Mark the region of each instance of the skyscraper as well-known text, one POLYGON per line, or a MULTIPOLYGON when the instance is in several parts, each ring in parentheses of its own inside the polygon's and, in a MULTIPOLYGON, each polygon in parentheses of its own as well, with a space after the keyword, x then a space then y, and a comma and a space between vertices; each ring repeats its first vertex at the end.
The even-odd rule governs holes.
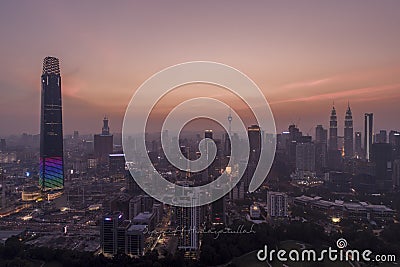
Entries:
POLYGON ((316 130, 315 151, 315 166, 318 171, 319 171, 326 167, 327 165, 327 130, 322 127, 324 126, 320 125, 317 125, 316 130))
POLYGON ((103 122, 102 132, 103 133, 94 135, 94 151, 95 155, 100 162, 107 162, 109 158, 109 154, 113 152, 113 135, 110 135, 109 128, 109 121, 107 117, 104 117, 103 122))
POLYGON ((400 146, 400 132, 392 130, 389 133, 389 142, 392 146, 397 147, 395 146, 400 146))
POLYGON ((341 168, 341 155, 339 150, 338 149, 338 144, 337 123, 337 117, 335 107, 333 106, 331 111, 330 120, 329 136, 328 153, 328 159, 327 163, 328 167, 329 168, 333 170, 337 170, 341 168))
POLYGON ((250 150, 249 157, 249 164, 257 165, 260 156, 261 148, 261 131, 259 126, 257 125, 253 125, 249 127, 248 128, 248 134, 250 150))
POLYGON ((1 152, 5 152, 6 150, 6 140, 4 139, 0 139, 0 150, 1 152))
POLYGON ((320 125, 317 125, 316 130, 316 138, 315 142, 318 143, 322 143, 327 144, 327 130, 322 127, 324 126, 320 125))
POLYGON ((101 222, 100 233, 100 245, 102 253, 106 255, 113 255, 117 254, 118 250, 118 233, 117 229, 123 221, 123 214, 119 212, 115 212, 115 213, 104 216, 101 222))
POLYGON ((345 117, 344 134, 344 148, 345 158, 352 158, 353 156, 353 124, 352 113, 349 104, 348 105, 348 106, 345 117))
POLYGON ((288 130, 288 134, 287 138, 285 135, 285 146, 286 154, 290 168, 295 167, 296 163, 296 148, 297 142, 300 142, 302 138, 302 132, 300 132, 299 128, 296 127, 296 125, 289 125, 288 130))
POLYGON ((268 191, 267 194, 267 216, 270 218, 288 217, 288 198, 286 194, 285 193, 268 191))
MULTIPOLYGON (((213 225, 226 225, 226 203, 225 196, 211 203, 211 221, 213 225)), ((211 189, 214 193, 215 194, 219 194, 216 192, 224 190, 221 186, 218 185, 211 189)))
POLYGON ((61 89, 61 81, 59 61, 56 57, 46 57, 43 62, 43 70, 41 78, 41 114, 40 137, 40 160, 39 185, 43 191, 54 189, 62 189, 64 186, 64 179, 63 148, 62 110, 61 89))
POLYGON ((374 143, 371 147, 371 161, 375 163, 376 188, 381 191, 389 191, 392 187, 392 161, 391 148, 390 144, 386 143, 374 143))
POLYGON ((330 118, 329 138, 329 150, 334 151, 335 151, 338 149, 337 132, 337 117, 335 108, 333 105, 330 118))
POLYGON ((232 119, 231 110, 230 111, 228 116, 228 120, 229 126, 228 131, 224 136, 224 150, 223 148, 224 156, 226 157, 230 157, 231 155, 231 142, 230 138, 232 137, 231 130, 232 119))
POLYGON ((393 158, 396 159, 400 159, 400 132, 392 130, 389 133, 389 144, 390 144, 392 148, 393 158))
POLYGON ((296 147, 296 170, 305 171, 309 171, 314 172, 315 170, 315 147, 314 143, 308 142, 310 143, 298 143, 296 147))
POLYGON ((370 161, 371 157, 371 151, 373 139, 373 113, 365 113, 364 124, 364 143, 365 155, 365 159, 368 161, 370 161))
POLYGON ((375 135, 375 143, 387 143, 387 131, 385 130, 380 130, 380 132, 376 134, 375 135))
POLYGON ((355 154, 358 159, 361 158, 362 158, 362 141, 361 141, 362 139, 361 132, 355 132, 355 154))
POLYGON ((392 179, 393 188, 396 190, 399 190, 400 188, 400 159, 397 159, 393 161, 392 179))
MULTIPOLYGON (((218 170, 217 166, 218 158, 218 152, 217 150, 217 154, 211 163, 206 169, 204 173, 205 177, 204 176, 204 180, 210 182, 215 180, 218 175, 218 170)), ((211 143, 214 142, 215 144, 215 141, 210 141, 213 140, 213 131, 211 130, 205 130, 204 135, 204 137, 212 140, 206 140, 206 152, 207 162, 211 160, 212 155, 210 151, 213 144, 211 143)))
POLYGON ((3 174, 3 170, 1 166, 0 168, 0 177, 2 188, 2 197, 1 208, 4 209, 6 208, 6 187, 5 178, 3 174))
POLYGON ((127 231, 126 232, 126 251, 125 253, 130 256, 143 256, 145 247, 144 244, 144 232, 148 230, 146 225, 131 225, 127 231))
POLYGON ((249 152, 249 157, 247 165, 243 175, 244 186, 247 190, 254 173, 257 166, 261 151, 261 131, 259 126, 257 125, 252 125, 248 127, 249 152))
POLYGON ((180 232, 178 243, 178 249, 186 252, 185 254, 197 251, 199 247, 199 230, 201 222, 201 207, 195 205, 197 200, 195 196, 191 194, 187 196, 181 196, 179 201, 186 201, 191 203, 191 205, 187 207, 174 207, 174 212, 176 216, 176 224, 180 232))

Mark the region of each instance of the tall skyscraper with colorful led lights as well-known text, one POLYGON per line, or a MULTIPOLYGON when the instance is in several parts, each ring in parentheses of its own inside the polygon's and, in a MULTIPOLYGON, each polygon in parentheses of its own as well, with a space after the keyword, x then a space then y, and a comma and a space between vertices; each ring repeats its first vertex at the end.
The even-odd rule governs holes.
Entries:
POLYGON ((41 78, 41 109, 40 142, 40 162, 39 185, 42 191, 61 189, 64 187, 64 180, 63 145, 62 112, 61 79, 59 63, 59 59, 54 57, 46 57, 43 62, 43 70, 41 78))

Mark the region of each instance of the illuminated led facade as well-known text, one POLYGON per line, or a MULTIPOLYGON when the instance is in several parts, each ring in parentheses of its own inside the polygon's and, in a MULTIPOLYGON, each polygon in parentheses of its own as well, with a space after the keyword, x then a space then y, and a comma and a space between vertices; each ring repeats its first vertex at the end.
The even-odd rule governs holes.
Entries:
POLYGON ((52 57, 46 57, 43 62, 43 70, 41 78, 41 115, 40 138, 40 162, 39 185, 43 191, 58 189, 62 189, 64 187, 63 158, 63 141, 62 118, 61 84, 61 80, 59 64, 59 59, 52 57))

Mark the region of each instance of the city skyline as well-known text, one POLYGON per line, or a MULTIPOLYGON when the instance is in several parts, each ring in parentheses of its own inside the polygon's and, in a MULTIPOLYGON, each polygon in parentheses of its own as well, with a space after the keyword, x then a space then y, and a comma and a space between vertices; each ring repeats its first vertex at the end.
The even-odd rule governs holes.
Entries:
POLYGON ((0 73, 0 113, 0 260, 0 266, 232 266, 244 267, 259 265, 378 266, 394 266, 400 263, 400 115, 400 35, 398 30, 400 2, 395 0, 303 1, 263 1, 246 3, 238 0, 170 1, 120 1, 112 3, 103 0, 82 2, 40 0, 33 2, 0 2, 0 34, 2 38, 0 73))
MULTIPOLYGON (((92 4, 43 3, 39 5, 27 2, 23 6, 12 3, 2 3, 0 34, 4 37, 0 56, 7 65, 0 68, 0 88, 3 94, 0 109, 3 115, 0 124, 9 126, 1 129, 0 136, 24 133, 39 134, 38 122, 40 118, 38 75, 38 61, 49 55, 60 58, 63 68, 64 131, 69 134, 78 129, 80 133, 96 133, 101 119, 106 114, 110 117, 112 132, 120 132, 124 112, 133 93, 148 77, 166 67, 187 61, 198 60, 216 61, 233 66, 251 77, 261 89, 269 102, 275 117, 278 132, 286 130, 288 125, 294 123, 306 132, 320 123, 328 129, 330 106, 334 100, 338 115, 338 135, 343 135, 344 118, 348 101, 351 105, 355 131, 363 131, 363 113, 374 113, 374 129, 397 130, 397 125, 393 125, 399 112, 400 56, 397 50, 400 40, 397 30, 400 20, 397 13, 400 3, 390 0, 379 4, 365 0, 362 5, 352 2, 334 4, 315 2, 294 7, 287 3, 275 3, 269 2, 250 5, 230 1, 228 6, 225 2, 206 2, 201 4, 176 2, 151 4, 145 3, 125 3, 112 7, 102 2, 96 3, 95 12, 87 13, 93 8, 92 4), (45 32, 55 38, 36 38, 45 32), (155 7, 166 12, 152 12, 155 7)), ((210 96, 214 91, 207 89, 210 96)))

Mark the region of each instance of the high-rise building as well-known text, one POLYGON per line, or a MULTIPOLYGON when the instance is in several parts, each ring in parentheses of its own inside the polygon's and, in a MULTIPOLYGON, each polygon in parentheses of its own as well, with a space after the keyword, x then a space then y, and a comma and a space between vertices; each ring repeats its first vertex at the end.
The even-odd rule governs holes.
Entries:
POLYGON ((117 254, 118 250, 118 227, 122 224, 123 220, 123 214, 119 212, 115 212, 115 213, 104 216, 101 222, 100 234, 100 238, 101 250, 103 254, 107 256, 111 256, 117 254))
POLYGON ((286 194, 285 193, 268 191, 267 194, 267 216, 270 218, 288 217, 288 198, 286 194))
POLYGON ((387 143, 387 131, 385 130, 380 130, 380 132, 376 134, 375 133, 375 138, 374 142, 377 143, 387 143))
POLYGON ((206 140, 206 152, 207 162, 212 161, 211 162, 211 163, 206 169, 204 173, 205 177, 203 179, 206 181, 211 182, 215 180, 219 175, 218 168, 220 162, 219 161, 219 155, 218 146, 216 140, 213 139, 213 131, 211 130, 205 130, 204 135, 204 137, 212 140, 206 140), (211 161, 211 159, 212 159, 211 148, 214 145, 211 143, 215 143, 217 145, 217 149, 215 158, 211 161))
POLYGON ((206 138, 213 139, 213 131, 211 130, 205 130, 205 135, 204 133, 205 137, 206 138))
POLYGON ((156 218, 154 213, 152 212, 145 211, 145 212, 140 213, 133 218, 132 220, 132 224, 139 225, 147 225, 149 230, 151 231, 155 229, 156 225, 156 218))
POLYGON ((257 125, 252 125, 248 127, 249 152, 249 158, 243 176, 244 186, 247 190, 253 175, 257 166, 261 151, 261 131, 259 126, 257 125))
POLYGON ((102 135, 110 135, 109 122, 107 117, 105 116, 103 120, 102 135))
POLYGON ((125 158, 125 154, 119 153, 117 154, 109 154, 109 165, 108 163, 110 177, 115 181, 119 180, 123 180, 124 177, 125 179, 126 167, 125 158))
POLYGON ((362 158, 363 154, 362 156, 362 137, 361 132, 355 132, 355 155, 358 159, 362 158))
POLYGON ((331 112, 330 120, 329 137, 329 144, 328 149, 332 151, 336 151, 338 149, 337 130, 337 117, 335 108, 333 105, 331 112))
POLYGON ((328 157, 327 164, 328 168, 332 170, 336 170, 341 169, 341 154, 339 150, 338 149, 338 143, 337 122, 337 116, 336 111, 334 106, 333 105, 331 112, 330 121, 329 136, 328 153, 328 157))
POLYGON ((349 103, 348 106, 345 117, 344 134, 344 152, 345 158, 351 158, 354 156, 353 147, 353 123, 352 114, 349 103))
POLYGON ((320 125, 317 125, 316 130, 315 151, 315 167, 317 171, 323 170, 326 166, 327 168, 327 130, 322 127, 324 126, 320 125))
POLYGON ((96 157, 99 161, 104 163, 108 161, 109 153, 110 155, 113 151, 113 135, 110 134, 109 129, 109 121, 107 117, 104 117, 103 122, 102 132, 103 133, 94 135, 94 153, 96 157))
POLYGON ((285 148, 288 164, 289 164, 290 168, 295 168, 296 162, 296 147, 297 143, 301 140, 302 136, 302 132, 300 132, 299 128, 296 127, 296 125, 289 125, 288 130, 288 132, 284 132, 283 131, 282 136, 284 136, 285 148))
POLYGON ((225 133, 224 138, 224 142, 223 153, 224 157, 225 157, 229 158, 231 155, 231 142, 230 137, 232 136, 228 134, 230 133, 225 133))
POLYGON ((296 170, 301 171, 307 171, 314 172, 315 170, 315 147, 314 143, 298 143, 296 147, 296 170))
POLYGON ((390 144, 386 143, 374 143, 371 148, 371 162, 375 163, 375 167, 376 185, 378 190, 383 191, 387 191, 391 189, 392 185, 392 161, 391 148, 390 144))
POLYGON ((56 57, 46 57, 43 62, 43 70, 41 78, 41 114, 40 137, 40 160, 39 185, 43 191, 57 189, 62 189, 64 186, 64 171, 63 148, 62 106, 61 91, 61 79, 59 61, 56 57))
POLYGON ((147 227, 146 225, 131 225, 126 232, 126 251, 125 253, 130 256, 143 256, 144 254, 144 241, 145 237, 144 236, 144 232, 146 231, 147 227))
POLYGON ((241 181, 239 181, 236 185, 230 192, 230 198, 233 200, 241 200, 245 198, 245 190, 244 183, 241 181))
POLYGON ((224 157, 228 157, 228 159, 231 155, 231 142, 232 134, 231 130, 232 118, 233 120, 231 113, 231 109, 227 118, 229 125, 228 132, 225 133, 224 137, 223 154, 224 157))
POLYGON ((0 139, 0 152, 5 152, 6 150, 6 140, 4 139, 0 139))
POLYGON ((116 231, 117 235, 117 253, 119 254, 126 253, 127 237, 128 237, 126 234, 131 224, 132 223, 128 220, 124 220, 118 224, 116 231))
POLYGON ((315 141, 316 143, 320 143, 327 144, 327 130, 323 128, 323 126, 321 125, 317 125, 316 130, 316 137, 315 141))
MULTIPOLYGON (((225 196, 211 203, 211 221, 213 225, 226 225, 226 203, 225 196)), ((222 191, 223 189, 220 185, 215 187, 210 190, 213 190, 214 194, 217 195, 218 191, 222 191)))
POLYGON ((368 162, 369 161, 371 160, 371 156, 373 139, 373 113, 365 113, 364 118, 364 142, 365 158, 368 162))
POLYGON ((195 205, 196 198, 192 196, 181 196, 181 201, 189 201, 192 205, 188 207, 174 207, 177 228, 181 230, 178 243, 178 249, 188 252, 196 252, 199 248, 199 229, 201 222, 201 207, 195 205))
POLYGON ((6 208, 6 188, 5 177, 3 173, 3 169, 4 168, 0 167, 0 179, 2 187, 2 197, 1 208, 5 210, 6 208))
POLYGON ((389 143, 393 146, 400 146, 400 132, 392 130, 389 133, 389 143))
POLYGON ((73 134, 73 139, 75 139, 75 140, 79 138, 79 131, 75 130, 73 134))
POLYGON ((138 195, 140 196, 135 196, 134 198, 130 199, 129 204, 129 220, 131 220, 135 217, 140 213, 143 212, 142 207, 142 196, 138 195))
POLYGON ((392 176, 392 182, 394 190, 399 190, 400 188, 400 159, 397 159, 393 161, 392 176))
POLYGON ((249 153, 249 164, 257 165, 259 158, 261 150, 261 134, 260 127, 257 125, 253 125, 249 127, 248 128, 248 134, 250 150, 249 153))
POLYGON ((400 132, 391 130, 389 133, 389 144, 391 145, 392 149, 393 160, 394 159, 400 159, 400 132))

